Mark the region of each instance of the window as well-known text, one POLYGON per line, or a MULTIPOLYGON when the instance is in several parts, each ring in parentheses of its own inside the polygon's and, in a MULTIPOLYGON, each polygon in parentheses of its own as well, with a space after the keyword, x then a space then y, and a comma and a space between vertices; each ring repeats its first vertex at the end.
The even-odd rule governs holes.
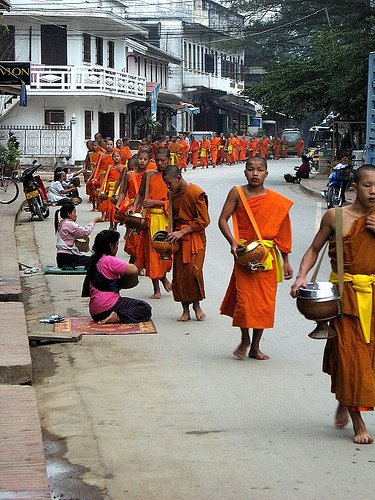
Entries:
POLYGON ((114 42, 112 41, 108 41, 108 67, 110 68, 114 68, 114 42))
POLYGON ((187 44, 188 43, 184 42, 184 52, 183 56, 184 62, 184 66, 185 68, 188 67, 188 59, 187 44))
POLYGON ((103 39, 99 37, 96 37, 95 42, 96 40, 96 64, 102 66, 103 64, 103 39))
POLYGON ((196 46, 194 43, 193 48, 193 69, 196 69, 196 46))
POLYGON ((206 53, 205 56, 205 64, 206 72, 209 73, 213 74, 214 72, 214 58, 212 54, 206 53))
POLYGON ((65 111, 63 110, 45 110, 45 125, 64 125, 65 123, 65 111))
POLYGON ((15 61, 15 26, 8 25, 8 30, 6 33, 5 29, 1 30, 0 39, 0 60, 5 61, 15 61))
POLYGON ((84 113, 84 118, 85 136, 85 140, 88 140, 92 138, 92 124, 93 112, 89 110, 85 110, 84 113))
POLYGON ((89 63, 91 63, 91 35, 86 33, 84 33, 83 36, 83 61, 89 63))
POLYGON ((191 43, 189 43, 188 48, 188 68, 191 69, 192 65, 192 50, 191 43))

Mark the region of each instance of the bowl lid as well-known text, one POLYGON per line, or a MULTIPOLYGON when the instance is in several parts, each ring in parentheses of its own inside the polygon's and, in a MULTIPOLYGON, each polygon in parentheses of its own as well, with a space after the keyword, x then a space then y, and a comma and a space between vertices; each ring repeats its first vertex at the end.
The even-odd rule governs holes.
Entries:
POLYGON ((312 283, 308 283, 306 288, 299 288, 297 293, 297 297, 308 300, 327 299, 339 299, 339 294, 334 284, 330 282, 314 282, 312 283))

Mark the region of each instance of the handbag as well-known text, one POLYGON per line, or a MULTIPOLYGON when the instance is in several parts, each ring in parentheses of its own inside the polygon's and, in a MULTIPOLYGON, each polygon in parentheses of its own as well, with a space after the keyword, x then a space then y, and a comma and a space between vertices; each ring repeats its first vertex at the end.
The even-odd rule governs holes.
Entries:
POLYGON ((82 236, 84 237, 79 237, 75 239, 74 245, 77 247, 78 251, 82 253, 86 253, 89 252, 90 248, 90 244, 89 236, 82 236))

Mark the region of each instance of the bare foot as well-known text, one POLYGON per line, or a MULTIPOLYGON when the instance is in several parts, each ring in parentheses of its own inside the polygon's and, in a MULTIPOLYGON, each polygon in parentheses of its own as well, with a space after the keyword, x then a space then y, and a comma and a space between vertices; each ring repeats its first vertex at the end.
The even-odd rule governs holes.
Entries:
POLYGON ((112 311, 109 316, 103 320, 99 321, 98 324, 111 324, 120 323, 121 320, 120 319, 116 313, 116 312, 112 311))
POLYGON ((138 270, 138 275, 140 276, 144 276, 145 274, 144 269, 139 267, 138 270))
POLYGON ((258 360, 268 360, 270 356, 266 355, 259 350, 250 350, 249 354, 249 358, 252 358, 258 360))
POLYGON ((355 431, 355 435, 353 439, 354 442, 358 444, 370 444, 374 441, 372 437, 368 432, 365 426, 364 422, 363 421, 363 426, 355 431))
POLYGON ((349 413, 347 407, 339 403, 336 410, 334 421, 335 426, 338 428, 343 428, 348 424, 349 420, 349 413))
POLYGON ((159 291, 155 292, 154 293, 151 297, 150 295, 150 299, 161 299, 161 292, 159 291))
POLYGON ((195 315, 197 320, 200 321, 204 320, 206 317, 205 313, 204 313, 199 305, 194 307, 193 308, 195 312, 195 315))
POLYGON ((181 317, 176 320, 179 322, 185 322, 191 319, 189 313, 184 312, 181 316, 181 317))
POLYGON ((247 350, 249 346, 249 344, 245 343, 241 343, 233 353, 233 355, 240 359, 243 359, 246 355, 247 350))
POLYGON ((166 277, 165 275, 164 277, 160 279, 161 283, 162 283, 165 290, 165 291, 170 292, 172 291, 172 285, 166 277))

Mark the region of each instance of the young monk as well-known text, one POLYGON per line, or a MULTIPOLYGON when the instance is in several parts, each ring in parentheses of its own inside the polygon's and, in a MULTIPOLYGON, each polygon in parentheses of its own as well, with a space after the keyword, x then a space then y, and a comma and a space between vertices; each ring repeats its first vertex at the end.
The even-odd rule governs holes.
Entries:
POLYGON ((247 160, 245 174, 247 183, 239 188, 234 186, 229 193, 222 210, 219 220, 219 228, 229 243, 235 260, 234 268, 226 294, 221 307, 221 314, 227 315, 233 318, 233 325, 241 328, 241 343, 233 353, 238 358, 244 358, 249 347, 249 357, 259 360, 268 360, 269 356, 260 351, 260 342, 264 329, 273 327, 277 284, 282 278, 291 279, 292 275, 292 269, 289 263, 288 255, 291 251, 291 228, 289 216, 289 211, 293 202, 281 195, 269 189, 265 188, 264 183, 268 175, 267 163, 263 158, 255 157, 247 160), (246 211, 244 203, 250 208, 258 225, 259 230, 265 245, 269 250, 268 256, 263 265, 265 269, 252 272, 235 262, 238 260, 237 250, 245 244, 259 239, 246 211), (236 237, 232 234, 227 221, 233 215, 233 226, 236 237), (249 328, 253 329, 252 341, 250 343, 249 328), (281 254, 283 261, 282 265, 278 249, 281 254))
POLYGON ((97 190, 101 184, 100 167, 103 154, 97 141, 93 141, 93 150, 90 154, 91 168, 91 173, 86 183, 86 193, 89 197, 89 200, 92 204, 92 211, 97 210, 98 201, 97 200, 97 190))
POLYGON ((203 168, 208 168, 209 155, 210 151, 211 145, 210 141, 208 141, 206 136, 204 135, 203 134, 202 141, 200 147, 199 153, 200 159, 200 166, 203 168))
POLYGON ((237 142, 235 138, 233 133, 230 133, 229 137, 227 141, 225 149, 226 151, 226 162, 229 166, 234 164, 234 148, 237 142))
POLYGON ((122 140, 122 145, 120 149, 121 159, 121 163, 125 166, 127 166, 128 161, 132 158, 132 154, 130 149, 129 146, 129 139, 128 137, 124 137, 122 140))
MULTIPOLYGON (((354 442, 358 444, 368 444, 374 441, 369 433, 361 416, 361 411, 374 411, 375 397, 375 251, 375 167, 371 165, 364 165, 355 171, 353 186, 356 192, 354 204, 342 208, 342 224, 344 275, 344 286, 342 298, 343 314, 335 318, 331 323, 338 335, 328 340, 325 349, 323 361, 323 371, 331 376, 331 390, 338 401, 334 424, 338 427, 345 427, 351 417, 354 433, 354 442)), ((296 297, 299 288, 307 286, 307 274, 316 261, 319 253, 328 240, 332 272, 329 280, 337 285, 338 277, 335 232, 336 224, 335 209, 329 209, 323 217, 319 231, 302 259, 296 280, 291 289, 291 296, 296 297)))
POLYGON ((196 185, 187 183, 182 177, 180 169, 170 164, 163 172, 163 179, 172 194, 173 229, 169 235, 169 242, 179 242, 179 249, 174 255, 172 288, 174 300, 181 303, 183 311, 177 321, 184 322, 190 320, 190 304, 192 304, 196 319, 201 322, 206 317, 199 304, 205 297, 203 274, 203 266, 205 255, 206 242, 205 229, 210 221, 208 213, 208 202, 207 195, 196 185))
POLYGON ((263 159, 267 160, 269 156, 269 154, 270 140, 266 134, 263 134, 263 136, 260 142, 260 154, 263 159))
POLYGON ((273 140, 272 144, 273 156, 275 160, 279 160, 280 159, 281 151, 281 140, 279 136, 277 135, 276 135, 273 140))
POLYGON ((162 178, 162 173, 169 164, 170 153, 168 148, 160 148, 156 150, 155 157, 157 168, 149 171, 143 176, 140 188, 134 202, 134 207, 128 211, 131 213, 145 207, 148 227, 143 231, 138 254, 137 265, 146 269, 145 274, 151 279, 153 286, 153 295, 149 298, 154 299, 161 299, 161 294, 159 281, 163 284, 164 288, 167 292, 171 291, 172 287, 165 274, 171 270, 172 260, 161 260, 158 253, 152 248, 152 238, 157 231, 162 230, 168 230, 167 206, 168 192, 167 188, 162 178), (145 197, 146 182, 149 182, 149 194, 147 200, 145 197))
POLYGON ((286 159, 287 157, 287 153, 289 142, 286 138, 285 136, 284 136, 281 143, 281 157, 282 159, 286 159))
POLYGON ((102 202, 102 206, 106 212, 110 225, 109 230, 117 230, 118 221, 114 218, 115 212, 115 205, 109 200, 113 194, 117 194, 117 183, 121 176, 123 168, 121 164, 121 158, 120 151, 115 151, 112 153, 112 157, 113 165, 109 166, 101 187, 101 191, 107 193, 108 199, 102 202))
POLYGON ((249 142, 244 133, 241 140, 240 149, 240 158, 239 158, 241 162, 245 162, 247 158, 247 154, 249 147, 249 142))
POLYGON ((170 164, 178 167, 179 165, 180 158, 183 152, 183 148, 177 140, 177 136, 173 135, 171 139, 171 141, 168 146, 168 148, 170 152, 170 164))
POLYGON ((225 159, 225 148, 227 140, 223 132, 221 132, 220 135, 219 140, 220 138, 220 143, 218 147, 218 157, 217 161, 218 165, 220 165, 224 163, 225 159))
POLYGON ((182 132, 179 135, 180 140, 180 144, 182 148, 182 153, 180 157, 179 166, 180 169, 186 171, 187 169, 187 161, 189 150, 189 145, 187 141, 185 140, 185 136, 182 132))
POLYGON ((218 155, 219 147, 221 142, 219 137, 217 137, 217 133, 213 132, 210 146, 211 154, 211 161, 213 168, 215 168, 218 162, 218 155))
POLYGON ((198 140, 192 135, 190 137, 190 149, 189 153, 191 156, 190 155, 190 160, 193 169, 196 169, 198 164, 198 158, 200 145, 198 140))

